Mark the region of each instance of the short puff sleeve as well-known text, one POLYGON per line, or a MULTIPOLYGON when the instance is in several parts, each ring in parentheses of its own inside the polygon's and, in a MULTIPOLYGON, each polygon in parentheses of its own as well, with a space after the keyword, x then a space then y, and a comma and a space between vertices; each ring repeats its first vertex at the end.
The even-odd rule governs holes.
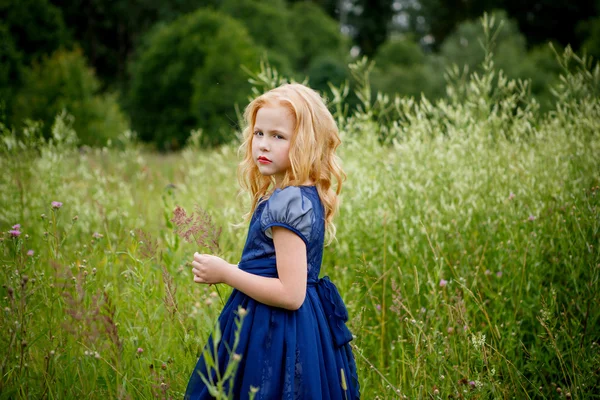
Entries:
POLYGON ((303 196, 300 187, 290 186, 283 189, 276 189, 267 201, 261 216, 261 228, 264 232, 266 236, 272 239, 272 232, 271 228, 274 226, 280 226, 292 231, 302 238, 307 246, 312 232, 314 214, 312 202, 307 198, 303 196))

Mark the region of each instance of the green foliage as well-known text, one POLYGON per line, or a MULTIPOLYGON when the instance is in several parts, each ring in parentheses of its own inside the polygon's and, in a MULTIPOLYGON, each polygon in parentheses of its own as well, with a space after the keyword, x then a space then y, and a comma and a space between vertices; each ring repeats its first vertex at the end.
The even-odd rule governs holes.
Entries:
MULTIPOLYGON (((455 31, 447 38, 441 46, 440 55, 444 57, 449 65, 456 64, 460 67, 467 66, 472 72, 482 65, 485 57, 486 51, 481 42, 484 33, 482 26, 478 20, 470 20, 457 26, 455 31)), ((525 37, 519 31, 516 22, 508 18, 504 11, 497 11, 491 14, 490 18, 500 22, 501 28, 497 32, 492 50, 494 54, 494 61, 498 68, 503 70, 509 77, 516 78, 523 77, 522 69, 523 61, 527 55, 525 37)))
POLYGON ((440 67, 433 55, 425 56, 419 45, 408 38, 389 39, 380 46, 374 60, 375 64, 372 79, 372 85, 374 90, 391 95, 397 94, 407 96, 419 97, 423 94, 430 99, 439 98, 444 81, 440 79, 442 67, 440 67))
POLYGON ((241 23, 226 15, 210 10, 201 9, 193 13, 182 17, 167 25, 158 27, 147 39, 145 47, 141 49, 131 72, 132 76, 129 105, 133 126, 143 140, 155 142, 161 149, 174 149, 182 147, 192 129, 202 128, 204 145, 215 145, 229 141, 234 135, 236 117, 234 105, 244 103, 250 90, 242 65, 252 68, 258 63, 258 50, 241 23))
POLYGON ((268 1, 260 2, 253 0, 224 0, 221 5, 219 10, 242 22, 252 37, 254 42, 265 49, 268 61, 281 72, 287 74, 292 73, 292 68, 296 63, 299 51, 298 42, 290 28, 290 14, 284 1, 268 1))
MULTIPOLYGON (((22 79, 23 69, 31 64, 31 62, 49 54, 68 43, 66 31, 60 10, 54 6, 47 0, 2 0, 0 4, 0 103, 9 110, 13 103, 15 93, 23 83, 22 79)), ((11 113, 5 117, 11 122, 11 113)))
POLYGON ((586 33, 586 39, 582 45, 583 50, 587 52, 589 55, 593 56, 596 60, 600 60, 600 17, 596 17, 581 24, 582 25, 580 29, 581 31, 586 33))
POLYGON ((290 27, 298 44, 299 52, 296 67, 297 71, 305 71, 313 60, 322 55, 326 55, 344 60, 346 52, 349 47, 347 41, 340 32, 337 22, 329 17, 323 10, 313 3, 307 2, 297 2, 291 8, 290 27))
POLYGON ((0 24, 0 43, 3 43, 0 47, 0 102, 2 102, 4 107, 11 104, 15 89, 21 81, 22 65, 22 54, 18 51, 7 26, 1 23, 0 24))
POLYGON ((7 29, 8 35, 12 37, 14 45, 22 55, 24 65, 30 65, 33 61, 50 54, 59 48, 69 43, 68 36, 60 9, 47 0, 1 0, 0 5, 0 21, 7 29))
POLYGON ((123 133, 128 127, 126 119, 119 107, 115 96, 110 94, 98 94, 99 83, 92 70, 86 65, 86 61, 80 50, 69 51, 59 50, 49 57, 44 57, 42 61, 25 70, 23 74, 23 85, 16 96, 12 109, 13 121, 17 124, 21 124, 24 119, 41 120, 46 127, 44 131, 46 137, 50 137, 50 128, 56 115, 65 110, 75 118, 73 127, 78 134, 81 143, 88 145, 101 145, 123 133))

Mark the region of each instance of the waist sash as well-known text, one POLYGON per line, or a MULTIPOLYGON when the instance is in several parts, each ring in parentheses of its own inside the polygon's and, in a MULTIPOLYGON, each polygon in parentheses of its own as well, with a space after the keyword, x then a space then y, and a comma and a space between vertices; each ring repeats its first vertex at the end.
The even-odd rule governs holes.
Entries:
MULTIPOLYGON (((335 345, 339 347, 347 343, 353 339, 352 335, 346 324, 348 320, 348 313, 342 298, 337 288, 327 275, 319 280, 307 280, 307 288, 314 287, 321 302, 335 345)), ((264 259, 252 260, 246 262, 242 262, 237 266, 241 269, 254 274, 266 277, 278 277, 275 258, 264 259)))

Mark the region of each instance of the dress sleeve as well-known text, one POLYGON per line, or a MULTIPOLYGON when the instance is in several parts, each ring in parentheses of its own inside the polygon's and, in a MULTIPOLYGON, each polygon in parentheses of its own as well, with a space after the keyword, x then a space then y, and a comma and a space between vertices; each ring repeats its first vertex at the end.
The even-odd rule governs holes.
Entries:
POLYGON ((290 186, 283 189, 276 189, 267 202, 261 216, 261 228, 267 237, 272 238, 272 232, 271 228, 274 226, 280 226, 292 231, 302 238, 307 246, 311 235, 314 216, 312 203, 309 199, 304 197, 299 187, 290 186))

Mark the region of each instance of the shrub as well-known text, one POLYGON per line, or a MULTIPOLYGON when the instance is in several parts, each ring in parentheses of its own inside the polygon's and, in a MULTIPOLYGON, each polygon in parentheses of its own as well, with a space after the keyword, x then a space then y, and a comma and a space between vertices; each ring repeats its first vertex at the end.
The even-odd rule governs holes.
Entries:
POLYGON ((50 128, 56 115, 65 110, 74 117, 73 127, 77 133, 81 143, 88 145, 103 145, 110 139, 115 138, 128 128, 127 120, 121 111, 114 94, 98 94, 99 83, 92 69, 87 66, 86 61, 80 49, 71 51, 58 50, 49 57, 44 57, 41 62, 33 64, 31 68, 25 69, 23 77, 23 86, 19 91, 12 107, 13 113, 13 120, 16 124, 20 125, 24 119, 41 120, 44 124, 44 136, 50 137, 50 128))
POLYGON ((229 16, 212 10, 200 9, 193 13, 183 16, 169 24, 157 28, 150 34, 131 69, 131 89, 129 95, 129 107, 133 126, 142 140, 153 141, 162 149, 172 149, 182 147, 191 130, 201 128, 206 133, 201 137, 205 145, 217 145, 233 138, 237 119, 234 105, 245 103, 250 87, 241 66, 254 67, 258 59, 258 50, 242 24, 229 16))

